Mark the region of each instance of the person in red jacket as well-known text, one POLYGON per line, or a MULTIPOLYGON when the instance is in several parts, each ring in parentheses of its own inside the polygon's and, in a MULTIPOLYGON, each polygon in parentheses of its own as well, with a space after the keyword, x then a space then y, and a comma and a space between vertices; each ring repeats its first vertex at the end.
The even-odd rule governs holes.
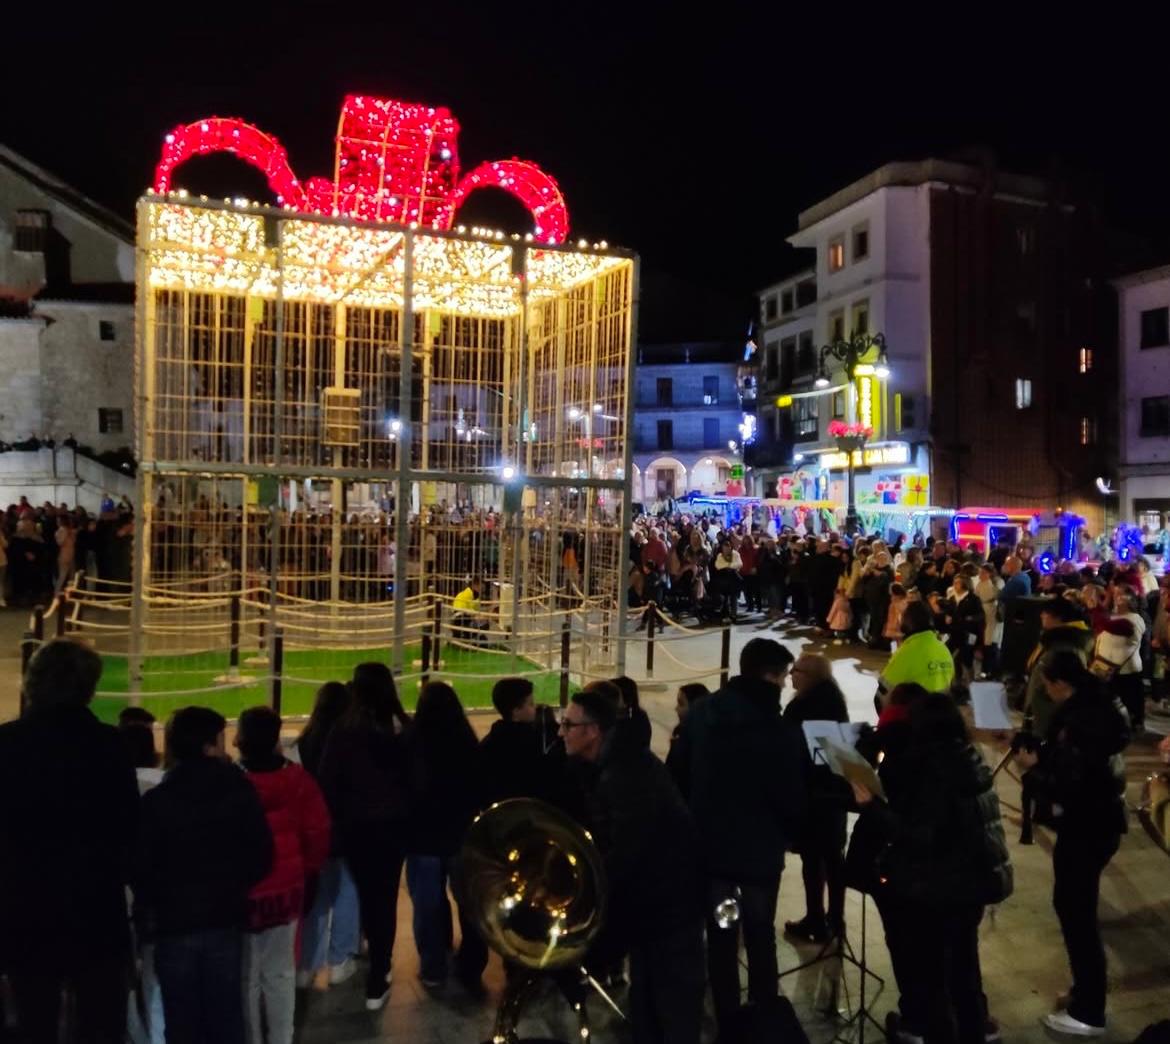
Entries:
POLYGON ((321 791, 309 772, 285 759, 279 751, 281 717, 269 707, 261 706, 246 710, 240 715, 235 743, 241 754, 241 766, 258 793, 273 838, 274 856, 271 872, 249 892, 249 919, 245 947, 245 991, 249 1044, 264 1044, 260 1009, 264 1010, 268 1044, 292 1044, 295 1001, 295 948, 297 927, 304 905, 306 880, 319 872, 330 852, 331 819, 321 791))

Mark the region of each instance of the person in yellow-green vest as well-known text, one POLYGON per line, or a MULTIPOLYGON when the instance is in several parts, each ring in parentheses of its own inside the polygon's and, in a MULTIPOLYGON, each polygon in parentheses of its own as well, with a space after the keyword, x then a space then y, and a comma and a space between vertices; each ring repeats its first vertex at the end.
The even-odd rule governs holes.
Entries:
POLYGON ((457 594, 452 604, 453 616, 452 624, 454 637, 462 641, 479 643, 483 640, 481 632, 488 628, 488 619, 481 614, 481 602, 482 580, 477 577, 472 577, 465 588, 457 594))
POLYGON ((879 693, 892 691, 898 684, 911 683, 920 685, 928 692, 949 692, 954 681, 955 671, 952 653, 934 630, 931 612, 926 603, 915 601, 907 604, 902 617, 902 631, 905 636, 879 677, 879 693))

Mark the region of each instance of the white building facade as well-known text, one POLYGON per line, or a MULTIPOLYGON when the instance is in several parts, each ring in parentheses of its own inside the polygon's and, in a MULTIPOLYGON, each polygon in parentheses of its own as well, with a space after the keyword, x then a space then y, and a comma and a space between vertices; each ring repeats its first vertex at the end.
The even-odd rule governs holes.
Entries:
POLYGON ((864 511, 929 505, 930 460, 928 418, 930 298, 928 185, 880 185, 860 195, 854 186, 799 214, 798 231, 788 240, 793 246, 809 250, 815 261, 808 269, 760 292, 759 441, 753 471, 755 492, 785 502, 840 506, 847 502, 845 461, 828 429, 832 421, 867 423, 874 431, 855 471, 857 504, 864 511), (889 378, 879 377, 877 349, 863 358, 851 388, 842 362, 829 354, 823 361, 829 388, 817 388, 823 346, 857 335, 883 335, 888 353, 889 378))
POLYGON ((1118 292, 1120 364, 1119 514, 1121 519, 1142 528, 1147 544, 1155 543, 1170 526, 1170 265, 1126 276, 1113 282, 1118 292))
POLYGON ((134 259, 133 230, 126 223, 23 158, 0 145, 0 441, 14 445, 52 438, 59 446, 70 436, 96 454, 133 446, 133 293, 134 259))

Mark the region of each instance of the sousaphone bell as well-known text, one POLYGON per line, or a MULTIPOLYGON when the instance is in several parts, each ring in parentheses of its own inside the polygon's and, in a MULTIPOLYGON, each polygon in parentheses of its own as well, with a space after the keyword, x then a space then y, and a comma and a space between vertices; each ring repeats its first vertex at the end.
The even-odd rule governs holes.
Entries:
MULTIPOLYGON (((507 987, 499 1008, 491 1044, 518 1044, 516 1028, 523 1002, 542 973, 560 973, 591 984, 618 1010, 583 967, 586 953, 603 926, 606 909, 606 875, 601 857, 589 833, 561 811, 541 801, 519 797, 495 804, 478 816, 468 830, 456 867, 456 881, 465 907, 487 944, 510 964, 507 987)), ((580 1020, 579 1038, 586 1042, 590 1037, 582 988, 579 1000, 572 1001, 580 1020)))

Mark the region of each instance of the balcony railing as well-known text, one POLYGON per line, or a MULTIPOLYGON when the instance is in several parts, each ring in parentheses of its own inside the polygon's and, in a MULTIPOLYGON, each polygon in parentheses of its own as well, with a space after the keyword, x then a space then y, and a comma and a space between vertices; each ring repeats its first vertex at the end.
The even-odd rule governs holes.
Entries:
POLYGON ((635 402, 635 408, 641 410, 667 410, 718 409, 732 410, 738 408, 738 402, 735 394, 724 397, 712 397, 704 396, 693 399, 675 399, 670 402, 663 403, 654 398, 638 398, 635 402))
POLYGON ((716 453, 721 452, 725 454, 729 453, 726 439, 715 445, 706 445, 702 438, 681 440, 676 437, 670 447, 662 447, 656 438, 636 438, 634 445, 635 453, 662 453, 667 454, 675 452, 687 453, 700 452, 716 453))

